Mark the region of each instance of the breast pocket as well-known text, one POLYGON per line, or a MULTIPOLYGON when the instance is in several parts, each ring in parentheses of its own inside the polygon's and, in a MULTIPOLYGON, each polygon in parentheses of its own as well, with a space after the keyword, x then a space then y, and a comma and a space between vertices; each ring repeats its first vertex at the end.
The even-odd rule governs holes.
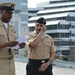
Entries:
POLYGON ((45 45, 50 47, 51 45, 51 43, 50 42, 46 42, 45 45))
POLYGON ((16 40, 16 33, 13 33, 12 31, 11 36, 12 40, 16 40))
POLYGON ((0 43, 3 43, 8 41, 7 35, 4 35, 0 34, 0 43))
POLYGON ((50 42, 46 42, 45 45, 46 49, 49 50, 50 50, 51 44, 50 42))
POLYGON ((9 31, 11 39, 9 40, 13 40, 11 41, 16 40, 16 31, 12 26, 10 29, 10 33, 9 31))
POLYGON ((50 39, 46 39, 45 41, 44 39, 45 49, 50 51, 51 43, 50 39))

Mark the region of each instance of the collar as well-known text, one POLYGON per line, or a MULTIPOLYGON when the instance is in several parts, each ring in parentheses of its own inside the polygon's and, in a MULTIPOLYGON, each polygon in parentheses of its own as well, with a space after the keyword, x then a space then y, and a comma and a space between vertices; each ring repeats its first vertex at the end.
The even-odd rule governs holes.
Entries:
POLYGON ((4 26, 7 28, 8 28, 8 23, 4 23, 3 21, 4 26))
MULTIPOLYGON (((3 26, 3 23, 0 19, 0 26, 3 26)), ((12 25, 8 23, 10 28, 11 26, 12 28, 12 25)))

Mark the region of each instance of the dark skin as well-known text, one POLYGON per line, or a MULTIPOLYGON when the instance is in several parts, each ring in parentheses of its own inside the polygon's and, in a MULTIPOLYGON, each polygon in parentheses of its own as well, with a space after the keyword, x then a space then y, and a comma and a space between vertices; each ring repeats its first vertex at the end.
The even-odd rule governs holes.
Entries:
POLYGON ((10 21, 12 17, 13 12, 2 11, 1 13, 5 12, 3 13, 5 14, 3 14, 1 19, 3 23, 4 22, 6 23, 10 22, 10 21))
MULTIPOLYGON (((7 23, 9 23, 12 17, 13 12, 8 12, 4 10, 0 10, 1 15, 0 13, 2 22, 7 23)), ((1 43, 0 46, 0 48, 9 47, 13 47, 17 45, 19 43, 16 41, 9 41, 5 43, 1 43)), ((20 48, 24 48, 25 44, 26 43, 21 43, 19 44, 20 48)))

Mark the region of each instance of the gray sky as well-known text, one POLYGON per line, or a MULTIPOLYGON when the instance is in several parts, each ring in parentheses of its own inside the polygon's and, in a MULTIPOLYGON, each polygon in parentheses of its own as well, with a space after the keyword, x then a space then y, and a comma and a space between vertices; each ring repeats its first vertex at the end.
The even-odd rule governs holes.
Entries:
POLYGON ((36 4, 39 3, 46 2, 47 1, 51 1, 49 0, 28 0, 28 7, 32 7, 32 8, 36 7, 36 4))

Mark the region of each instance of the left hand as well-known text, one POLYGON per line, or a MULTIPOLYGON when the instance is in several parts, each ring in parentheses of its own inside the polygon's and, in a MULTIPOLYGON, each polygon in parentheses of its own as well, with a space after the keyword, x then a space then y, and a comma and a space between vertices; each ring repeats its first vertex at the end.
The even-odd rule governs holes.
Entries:
POLYGON ((26 43, 24 42, 22 43, 19 44, 19 45, 21 49, 25 47, 26 43))
POLYGON ((48 63, 44 63, 40 66, 39 71, 40 71, 44 72, 50 64, 48 63))

